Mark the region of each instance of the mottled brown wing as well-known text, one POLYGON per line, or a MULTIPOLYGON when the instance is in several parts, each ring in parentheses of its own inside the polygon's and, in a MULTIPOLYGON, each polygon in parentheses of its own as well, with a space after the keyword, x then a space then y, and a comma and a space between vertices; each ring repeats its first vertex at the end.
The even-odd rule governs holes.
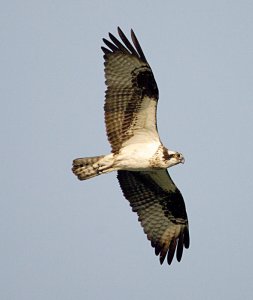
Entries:
MULTIPOLYGON (((138 41, 133 31, 131 31, 132 45, 119 27, 118 33, 122 41, 121 43, 116 37, 109 33, 110 40, 102 39, 108 48, 102 47, 104 52, 105 68, 105 82, 107 86, 105 103, 104 107, 107 136, 112 148, 112 152, 117 153, 124 142, 134 135, 135 127, 144 127, 147 122, 137 122, 138 114, 141 114, 143 110, 148 111, 148 106, 155 100, 155 108, 158 100, 158 89, 151 69, 145 57, 138 41)), ((156 123, 156 108, 151 110, 149 116, 153 123, 156 123)), ((156 129, 156 124, 152 127, 156 129)), ((154 103, 152 103, 152 108, 154 103)))
POLYGON ((132 210, 138 214, 139 218, 138 218, 147 236, 155 250, 156 255, 160 255, 160 263, 162 264, 166 256, 168 264, 171 264, 175 251, 178 262, 182 258, 183 248, 189 248, 189 235, 187 215, 183 198, 180 192, 175 185, 168 174, 167 170, 157 170, 150 172, 118 171, 118 179, 125 198, 129 200, 132 210))

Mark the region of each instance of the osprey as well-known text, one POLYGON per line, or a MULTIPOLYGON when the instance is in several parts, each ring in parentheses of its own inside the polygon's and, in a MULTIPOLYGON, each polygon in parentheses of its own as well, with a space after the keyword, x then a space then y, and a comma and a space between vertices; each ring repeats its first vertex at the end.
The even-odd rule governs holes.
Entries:
POLYGON ((170 265, 176 252, 177 261, 181 260, 183 248, 189 248, 189 235, 187 215, 183 198, 180 192, 172 180, 166 169, 180 163, 184 163, 184 158, 182 154, 165 148, 160 139, 157 129, 156 113, 158 98, 158 88, 152 71, 145 57, 141 47, 132 29, 131 32, 132 44, 118 26, 118 33, 122 42, 109 32, 110 40, 102 39, 107 47, 101 47, 104 53, 105 78, 107 87, 104 108, 107 137, 111 145, 112 150, 110 154, 91 157, 78 158, 73 161, 72 171, 80 180, 84 180, 113 171, 117 171, 117 177, 125 198, 129 201, 133 211, 138 214, 138 218, 147 236, 155 250, 155 254, 160 256, 161 265, 167 256, 167 261, 170 265))

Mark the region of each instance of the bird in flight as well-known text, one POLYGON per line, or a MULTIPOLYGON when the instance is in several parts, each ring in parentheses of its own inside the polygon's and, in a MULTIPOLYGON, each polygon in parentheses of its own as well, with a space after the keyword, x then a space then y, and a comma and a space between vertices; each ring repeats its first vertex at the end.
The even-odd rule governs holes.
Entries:
POLYGON ((177 261, 180 261, 183 253, 183 248, 189 248, 189 235, 188 220, 183 197, 168 173, 167 168, 184 162, 184 156, 180 153, 166 148, 161 141, 157 129, 156 115, 158 99, 158 88, 151 68, 132 29, 131 32, 132 44, 118 26, 118 33, 121 41, 109 32, 109 39, 103 39, 105 46, 101 47, 104 53, 105 76, 107 89, 105 95, 104 112, 107 136, 112 149, 110 154, 91 157, 78 158, 74 160, 72 170, 79 180, 84 180, 113 171, 117 171, 117 177, 125 198, 129 201, 133 211, 137 213, 139 220, 148 239, 155 250, 155 254, 159 256, 161 265, 166 258, 170 265, 176 252, 177 261))

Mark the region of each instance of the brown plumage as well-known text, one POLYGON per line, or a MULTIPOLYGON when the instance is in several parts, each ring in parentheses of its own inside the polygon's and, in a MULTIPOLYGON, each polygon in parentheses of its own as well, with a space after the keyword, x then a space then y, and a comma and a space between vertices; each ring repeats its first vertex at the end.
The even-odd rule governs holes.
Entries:
POLYGON ((119 27, 118 32, 121 42, 109 32, 109 39, 102 39, 107 47, 103 47, 106 84, 107 86, 104 108, 107 135, 112 149, 110 154, 76 159, 73 162, 72 172, 82 181, 112 171, 118 171, 118 179, 125 198, 129 201, 133 211, 137 213, 140 222, 147 236, 155 250, 155 254, 159 255, 161 265, 166 258, 170 265, 176 252, 177 261, 182 259, 183 248, 189 248, 189 232, 187 215, 183 198, 180 192, 172 180, 167 170, 171 166, 185 162, 182 154, 167 149, 161 142, 157 130, 156 114, 158 98, 158 88, 153 74, 134 32, 131 30, 132 44, 126 37, 119 27))
POLYGON ((183 253, 183 247, 189 248, 189 236, 187 216, 183 197, 168 174, 167 170, 157 170, 153 172, 140 172, 118 171, 118 179, 124 195, 129 201, 133 211, 137 213, 139 218, 138 218, 147 236, 155 250, 156 255, 160 255, 160 263, 162 264, 168 252, 167 259, 168 263, 171 264, 176 248, 177 250, 177 260, 180 261, 183 253), (158 184, 157 181, 163 182, 163 185, 158 184), (166 185, 167 189, 164 188, 166 185))
POLYGON ((119 34, 126 47, 111 34, 108 35, 115 44, 113 44, 104 38, 103 40, 110 50, 103 47, 105 63, 105 75, 107 88, 106 93, 106 98, 104 106, 106 128, 108 139, 111 145, 113 153, 117 153, 121 148, 123 142, 129 139, 134 134, 131 127, 139 111, 144 95, 148 96, 158 101, 158 89, 151 69, 142 51, 138 41, 133 31, 131 33, 136 51, 121 30, 118 29, 119 34))

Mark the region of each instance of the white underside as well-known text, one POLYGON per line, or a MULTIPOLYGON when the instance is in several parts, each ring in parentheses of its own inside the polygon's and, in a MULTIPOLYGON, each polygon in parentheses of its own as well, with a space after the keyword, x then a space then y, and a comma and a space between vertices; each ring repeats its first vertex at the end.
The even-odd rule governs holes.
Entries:
POLYGON ((156 142, 155 142, 147 144, 143 143, 131 144, 123 148, 122 149, 119 153, 119 154, 115 156, 115 160, 114 165, 116 168, 128 170, 137 170, 150 169, 150 159, 154 156, 161 144, 156 142))
POLYGON ((98 163, 100 167, 99 170, 108 172, 118 170, 142 171, 148 171, 153 170, 150 161, 152 157, 156 154, 158 149, 161 145, 160 143, 155 142, 147 144, 143 143, 131 144, 122 148, 118 154, 111 154, 107 155, 102 159, 98 163))

